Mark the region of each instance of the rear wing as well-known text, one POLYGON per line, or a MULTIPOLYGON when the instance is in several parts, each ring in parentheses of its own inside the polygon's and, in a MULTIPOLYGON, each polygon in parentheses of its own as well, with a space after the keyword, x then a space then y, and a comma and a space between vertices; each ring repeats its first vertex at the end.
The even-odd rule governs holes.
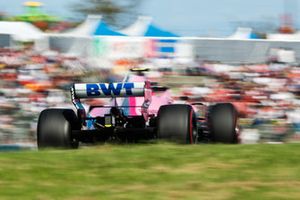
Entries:
POLYGON ((145 90, 147 87, 147 82, 121 82, 119 83, 77 83, 73 85, 72 91, 75 99, 88 98, 100 98, 119 97, 132 97, 145 96, 145 90))
MULTIPOLYGON (((80 100, 80 99, 85 98, 109 98, 114 97, 112 98, 119 97, 144 97, 144 101, 141 107, 141 112, 147 122, 148 118, 148 109, 151 102, 151 96, 152 92, 150 86, 150 82, 146 81, 147 82, 131 82, 109 83, 76 83, 71 87, 71 91, 72 101, 77 110, 77 114, 80 119, 87 119, 86 118, 87 115, 85 109, 80 100)), ((86 125, 85 121, 83 120, 83 125, 86 125)))

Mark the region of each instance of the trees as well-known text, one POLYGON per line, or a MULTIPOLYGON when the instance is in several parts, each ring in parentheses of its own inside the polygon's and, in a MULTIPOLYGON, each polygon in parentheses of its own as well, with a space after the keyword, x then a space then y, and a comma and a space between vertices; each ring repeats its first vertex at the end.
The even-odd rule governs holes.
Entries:
POLYGON ((136 8, 138 7, 142 0, 124 0, 120 1, 114 0, 86 0, 76 4, 72 7, 75 12, 85 15, 91 14, 98 15, 102 15, 104 21, 111 25, 119 28, 125 25, 126 25, 133 20, 136 16, 137 12, 136 13, 136 8))

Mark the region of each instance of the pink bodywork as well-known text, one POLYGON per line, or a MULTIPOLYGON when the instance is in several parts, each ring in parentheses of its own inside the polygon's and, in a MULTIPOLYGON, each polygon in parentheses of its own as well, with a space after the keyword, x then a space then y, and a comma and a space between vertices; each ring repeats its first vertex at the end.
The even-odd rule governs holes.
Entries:
MULTIPOLYGON (((170 90, 156 92, 152 91, 150 87, 150 82, 147 81, 145 76, 131 75, 130 75, 126 81, 127 82, 144 82, 146 83, 145 88, 144 97, 135 97, 121 98, 117 100, 119 102, 117 102, 119 106, 124 106, 123 110, 125 110, 129 117, 130 116, 138 116, 143 115, 146 121, 147 121, 149 116, 157 115, 158 109, 159 111, 160 106, 164 105, 171 104, 173 100, 172 99, 170 90)), ((99 107, 100 108, 95 108, 88 114, 93 117, 100 116, 105 116, 103 115, 109 113, 110 109, 111 108, 107 108, 99 107)), ((110 106, 114 106, 114 102, 112 100, 109 105, 110 106)))
MULTIPOLYGON (((134 116, 143 114, 144 116, 144 112, 142 112, 142 108, 139 106, 142 106, 145 101, 147 101, 147 99, 151 99, 150 105, 147 111, 148 115, 157 115, 158 109, 159 111, 160 106, 170 104, 172 103, 172 99, 170 91, 168 90, 161 92, 155 92, 150 89, 151 88, 146 88, 145 95, 145 97, 129 97, 129 106, 133 106, 131 107, 130 108, 129 115, 130 115, 134 116)), ((128 80, 128 82, 143 82, 147 81, 145 76, 144 78, 144 76, 131 75, 128 80)))

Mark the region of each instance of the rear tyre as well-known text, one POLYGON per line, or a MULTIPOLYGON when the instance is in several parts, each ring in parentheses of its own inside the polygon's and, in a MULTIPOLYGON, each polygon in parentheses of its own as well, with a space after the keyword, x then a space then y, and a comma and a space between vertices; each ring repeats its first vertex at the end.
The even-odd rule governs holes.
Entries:
POLYGON ((236 125, 237 113, 234 107, 231 103, 220 103, 209 107, 208 116, 208 122, 210 130, 211 138, 213 142, 222 143, 226 143, 230 144, 237 143, 237 136, 236 129, 235 131, 236 125))
POLYGON ((78 148, 79 142, 72 137, 72 130, 80 130, 80 123, 76 115, 73 110, 69 109, 47 109, 42 111, 40 115, 38 120, 37 133, 37 142, 38 148, 54 147, 59 148, 78 148))
POLYGON ((191 144, 195 143, 197 135, 196 118, 193 109, 190 105, 180 104, 175 104, 171 105, 165 105, 161 106, 158 113, 157 122, 157 129, 158 127, 157 134, 159 139, 163 139, 185 144, 191 144))

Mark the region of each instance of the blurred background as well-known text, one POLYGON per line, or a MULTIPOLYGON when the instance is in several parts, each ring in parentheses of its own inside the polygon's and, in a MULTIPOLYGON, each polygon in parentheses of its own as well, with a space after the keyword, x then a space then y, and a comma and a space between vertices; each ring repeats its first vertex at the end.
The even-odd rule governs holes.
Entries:
POLYGON ((184 1, 176 0, 126 0, 122 1, 110 0, 89 0, 85 1, 73 0, 45 0, 38 2, 27 2, 20 0, 0 1, 0 144, 33 144, 36 138, 36 123, 40 111, 49 107, 72 107, 69 91, 71 84, 75 82, 107 82, 120 80, 131 67, 147 67, 152 70, 146 76, 162 85, 170 87, 175 101, 228 102, 232 102, 240 113, 239 124, 243 143, 276 142, 294 142, 300 140, 300 38, 298 14, 300 7, 299 0, 254 0, 250 1, 226 0, 220 1, 188 0, 184 1))

